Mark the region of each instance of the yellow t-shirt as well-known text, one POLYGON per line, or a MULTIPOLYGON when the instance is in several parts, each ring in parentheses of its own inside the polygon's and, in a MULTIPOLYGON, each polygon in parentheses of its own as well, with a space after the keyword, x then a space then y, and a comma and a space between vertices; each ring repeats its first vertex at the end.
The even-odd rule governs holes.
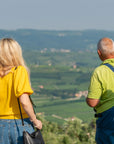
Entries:
MULTIPOLYGON (((0 77, 0 119, 18 119, 22 118, 20 116, 19 106, 18 105, 17 98, 23 94, 24 93, 28 93, 30 96, 33 92, 33 90, 31 88, 29 80, 27 71, 26 70, 23 66, 18 66, 17 69, 13 68, 11 70, 8 74, 3 77, 0 77)), ((28 118, 27 114, 26 114, 21 105, 21 109, 23 116, 23 118, 28 118)))

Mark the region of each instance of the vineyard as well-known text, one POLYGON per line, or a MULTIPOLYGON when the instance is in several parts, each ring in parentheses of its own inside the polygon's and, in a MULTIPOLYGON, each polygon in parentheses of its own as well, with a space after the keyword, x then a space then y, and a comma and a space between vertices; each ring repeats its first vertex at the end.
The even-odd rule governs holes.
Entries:
POLYGON ((71 67, 57 67, 51 66, 53 67, 42 66, 36 67, 31 66, 31 78, 32 84, 34 91, 34 95, 33 93, 32 98, 36 106, 36 112, 38 113, 42 113, 42 115, 44 115, 46 120, 59 123, 59 124, 63 124, 66 120, 73 117, 77 117, 81 119, 85 122, 90 122, 93 117, 93 110, 86 105, 85 99, 86 97, 82 95, 81 97, 77 97, 76 94, 80 91, 82 91, 87 90, 89 82, 90 77, 90 73, 86 73, 88 72, 84 70, 71 69, 71 67))
MULTIPOLYGON (((31 82, 34 92, 34 93, 31 97, 35 105, 36 105, 35 110, 39 119, 41 119, 43 123, 43 127, 42 131, 46 144, 54 143, 55 144, 90 144, 95 144, 95 123, 94 112, 92 108, 88 107, 85 100, 86 100, 87 92, 91 75, 93 70, 97 66, 98 61, 93 61, 97 58, 96 54, 84 53, 59 53, 53 54, 47 53, 41 54, 38 52, 31 51, 32 58, 27 60, 31 73, 31 82), (81 61, 83 56, 84 61, 81 61)), ((29 52, 25 54, 25 58, 29 57, 29 52)))

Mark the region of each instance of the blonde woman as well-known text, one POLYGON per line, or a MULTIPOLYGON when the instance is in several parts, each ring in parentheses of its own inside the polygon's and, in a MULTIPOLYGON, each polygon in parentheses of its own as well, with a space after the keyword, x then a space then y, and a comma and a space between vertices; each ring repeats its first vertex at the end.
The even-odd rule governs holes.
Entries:
POLYGON ((25 124, 24 128, 31 133, 34 131, 33 126, 33 125, 39 129, 43 128, 42 127, 42 124, 40 120, 37 120, 33 110, 33 108, 30 100, 29 97, 33 92, 31 88, 30 82, 29 73, 27 66, 25 64, 22 54, 21 48, 19 44, 14 40, 10 38, 5 38, 0 40, 0 144, 23 144, 23 136, 22 138, 23 129, 21 121, 20 113, 17 100, 18 97, 21 105, 22 113, 24 120, 24 124, 25 124))

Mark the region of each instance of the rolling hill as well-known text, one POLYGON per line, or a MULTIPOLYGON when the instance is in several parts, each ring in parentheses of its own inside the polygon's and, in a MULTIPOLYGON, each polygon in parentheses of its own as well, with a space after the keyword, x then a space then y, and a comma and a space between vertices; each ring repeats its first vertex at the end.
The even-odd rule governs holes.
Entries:
POLYGON ((49 50, 49 51, 54 49, 55 50, 59 50, 64 49, 72 51, 77 51, 81 50, 85 51, 86 50, 95 51, 98 40, 103 37, 109 37, 113 39, 114 37, 114 31, 93 30, 74 31, 58 31, 44 30, 26 29, 19 29, 15 30, 0 30, 0 38, 6 37, 10 37, 13 38, 19 42, 24 50, 40 50, 40 51, 44 49, 49 50))

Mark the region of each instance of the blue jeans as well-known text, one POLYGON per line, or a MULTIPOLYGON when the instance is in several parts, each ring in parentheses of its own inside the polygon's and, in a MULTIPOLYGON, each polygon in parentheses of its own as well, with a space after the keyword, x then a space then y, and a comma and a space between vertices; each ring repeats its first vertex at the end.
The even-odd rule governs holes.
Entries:
POLYGON ((96 140, 97 144, 114 144, 114 107, 113 107, 108 110, 102 113, 102 117, 99 117, 96 122, 96 127, 97 125, 96 132, 96 140))
POLYGON ((34 130, 33 126, 29 119, 27 118, 25 119, 24 120, 24 126, 22 126, 22 124, 21 119, 0 119, 0 144, 23 144, 23 138, 22 134, 23 136, 23 131, 24 129, 29 132, 32 133, 34 130))

